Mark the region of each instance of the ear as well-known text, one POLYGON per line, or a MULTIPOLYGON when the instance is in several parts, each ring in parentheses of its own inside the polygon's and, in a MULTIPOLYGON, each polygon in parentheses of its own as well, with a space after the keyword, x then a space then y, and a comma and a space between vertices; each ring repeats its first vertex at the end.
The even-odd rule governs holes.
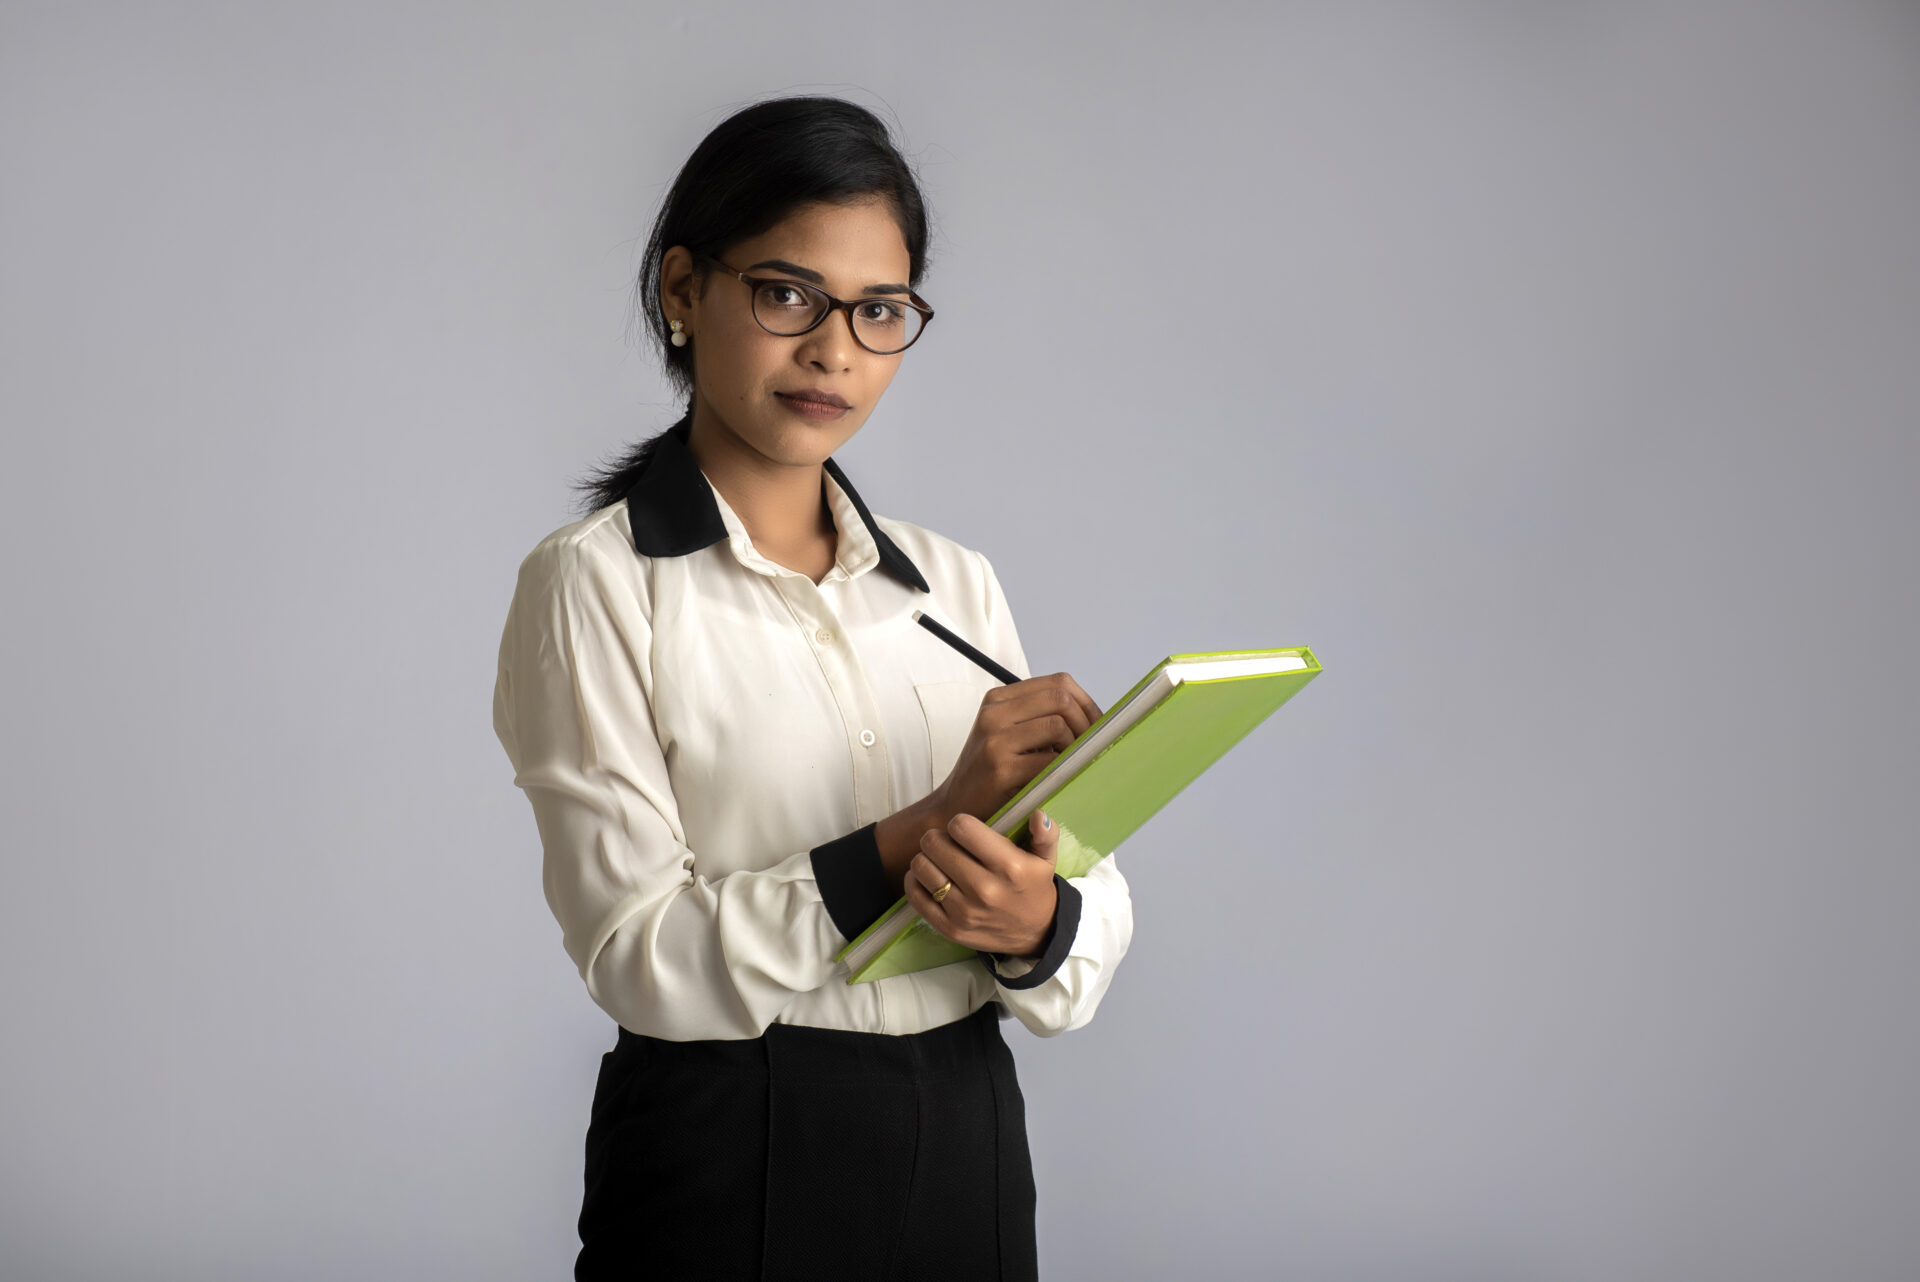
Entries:
POLYGON ((660 267, 659 304, 668 315, 678 316, 691 322, 697 296, 695 289, 696 278, 692 253, 684 246, 676 245, 664 250, 660 267))

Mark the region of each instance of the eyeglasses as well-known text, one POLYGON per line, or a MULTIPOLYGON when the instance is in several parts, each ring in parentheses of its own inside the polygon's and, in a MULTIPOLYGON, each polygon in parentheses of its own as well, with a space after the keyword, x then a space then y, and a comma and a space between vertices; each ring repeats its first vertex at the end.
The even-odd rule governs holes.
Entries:
POLYGON ((917 294, 907 291, 911 302, 875 297, 845 302, 814 286, 790 279, 754 276, 739 272, 718 258, 702 254, 704 258, 750 286, 753 317, 767 332, 780 336, 796 336, 813 330, 836 311, 845 311, 852 336, 865 350, 882 355, 903 353, 921 334, 935 313, 917 294))

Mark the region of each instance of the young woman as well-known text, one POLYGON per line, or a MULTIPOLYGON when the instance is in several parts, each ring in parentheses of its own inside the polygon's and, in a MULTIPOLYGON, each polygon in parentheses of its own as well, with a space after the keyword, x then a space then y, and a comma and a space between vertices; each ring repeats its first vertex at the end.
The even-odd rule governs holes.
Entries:
POLYGON ((1037 815, 1029 852, 983 823, 1101 713, 1066 672, 1032 678, 1002 588, 985 556, 930 529, 875 513, 831 456, 866 423, 933 312, 918 292, 929 247, 926 209, 911 170, 871 112, 835 98, 791 97, 756 103, 717 126, 688 159, 658 214, 640 276, 647 323, 688 412, 589 483, 588 515, 547 535, 522 562, 500 649, 493 718, 543 841, 545 896, 591 997, 620 1027, 601 1062, 588 1131, 576 1277, 1026 1279, 1037 1276, 1033 1183, 1022 1100, 1000 1019, 1049 1037, 1089 1021, 1128 946, 1132 924, 1127 884, 1109 856, 1083 879, 1053 873, 1057 831, 1037 815), (936 930, 979 951, 976 960, 851 986, 836 954, 903 893, 936 930), (1004 686, 911 620, 919 608, 1023 678, 1004 686))

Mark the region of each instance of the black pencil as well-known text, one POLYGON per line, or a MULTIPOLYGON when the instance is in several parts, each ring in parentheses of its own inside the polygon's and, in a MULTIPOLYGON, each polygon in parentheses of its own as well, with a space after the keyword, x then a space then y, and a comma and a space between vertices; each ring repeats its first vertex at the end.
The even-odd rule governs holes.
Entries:
POLYGON ((953 648, 1004 683, 1016 683, 1021 679, 945 627, 916 609, 913 613, 913 619, 953 648))

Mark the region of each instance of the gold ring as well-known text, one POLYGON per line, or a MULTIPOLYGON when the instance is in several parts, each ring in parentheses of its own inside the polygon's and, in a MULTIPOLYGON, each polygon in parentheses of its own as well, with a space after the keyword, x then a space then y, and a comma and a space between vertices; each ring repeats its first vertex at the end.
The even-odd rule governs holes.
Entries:
POLYGON ((938 889, 931 892, 931 898, 936 902, 941 902, 950 892, 953 886, 951 879, 949 879, 938 889))

